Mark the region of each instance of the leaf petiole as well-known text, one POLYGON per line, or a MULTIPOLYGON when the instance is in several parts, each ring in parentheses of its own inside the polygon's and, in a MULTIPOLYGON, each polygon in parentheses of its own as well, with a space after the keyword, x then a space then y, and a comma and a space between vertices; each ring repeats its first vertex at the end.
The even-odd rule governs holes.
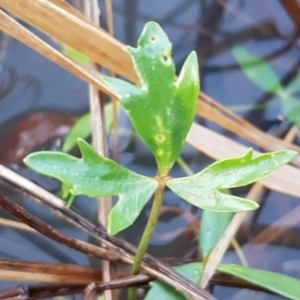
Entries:
MULTIPOLYGON (((166 183, 165 184, 166 176, 159 176, 159 174, 156 178, 159 184, 155 192, 153 201, 149 218, 145 229, 143 233, 142 237, 138 246, 133 265, 132 264, 131 274, 136 275, 139 273, 141 265, 144 255, 145 255, 150 242, 158 221, 163 201, 166 183)), ((135 288, 129 289, 128 298, 133 300, 135 297, 135 288)))

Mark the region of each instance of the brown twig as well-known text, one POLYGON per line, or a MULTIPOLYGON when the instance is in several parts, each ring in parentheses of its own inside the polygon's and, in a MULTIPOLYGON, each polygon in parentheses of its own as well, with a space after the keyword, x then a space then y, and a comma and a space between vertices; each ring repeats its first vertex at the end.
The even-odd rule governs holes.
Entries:
MULTIPOLYGON (((23 261, 0 260, 0 281, 23 281, 25 277, 27 282, 37 282, 52 283, 62 282, 65 284, 87 284, 92 282, 102 283, 102 277, 99 271, 95 270, 85 267, 75 265, 65 264, 52 264, 23 261)), ((124 274, 120 274, 121 278, 125 276, 124 274)))
POLYGON ((57 242, 62 244, 70 248, 93 257, 117 262, 122 261, 121 257, 118 254, 103 248, 92 245, 73 238, 68 237, 59 232, 49 225, 32 215, 27 212, 26 210, 16 203, 12 201, 4 195, 0 195, 0 207, 14 216, 24 223, 33 228, 37 231, 57 242))
POLYGON ((298 36, 300 36, 300 17, 299 19, 300 12, 300 8, 297 0, 281 0, 281 2, 287 12, 290 16, 292 20, 294 23, 296 31, 298 36))
MULTIPOLYGON (((115 289, 147 285, 153 278, 144 274, 140 274, 136 276, 127 277, 108 283, 100 284, 102 285, 91 284, 87 287, 82 284, 65 284, 32 286, 22 285, 0 291, 0 300, 31 300, 61 296, 72 295, 80 293, 86 293, 88 288, 95 296, 100 293, 105 289, 115 289)), ((210 289, 217 285, 220 286, 224 286, 249 289, 266 292, 272 294, 272 293, 268 291, 244 281, 224 274, 215 274, 211 281, 210 289)))
MULTIPOLYGON (((99 232, 91 223, 75 213, 69 210, 67 215, 67 219, 74 219, 95 235, 99 237, 109 245, 116 249, 116 252, 85 243, 81 241, 67 237, 37 218, 32 216, 17 204, 10 200, 4 196, 0 196, 0 206, 19 219, 28 225, 33 227, 38 231, 60 243, 77 251, 96 257, 109 260, 115 262, 121 262, 132 265, 135 248, 127 243, 119 240, 113 237, 108 236, 102 229, 99 232), (133 253, 131 255, 127 253, 133 253)), ((148 274, 157 278, 173 286, 178 290, 196 299, 211 300, 216 299, 211 295, 174 271, 149 255, 145 255, 142 265, 142 269, 148 274)), ((62 213, 65 210, 61 209, 62 213)))
POLYGON ((105 283, 95 285, 97 284, 92 283, 87 286, 84 284, 75 284, 77 285, 66 283, 53 285, 31 286, 20 285, 15 287, 6 289, 0 292, 0 299, 3 300, 13 300, 11 299, 30 300, 62 296, 78 294, 78 293, 86 295, 85 299, 94 299, 93 296, 95 297, 99 294, 107 290, 112 290, 116 289, 134 287, 146 285, 154 278, 144 274, 140 274, 136 276, 130 276, 122 278, 105 283))

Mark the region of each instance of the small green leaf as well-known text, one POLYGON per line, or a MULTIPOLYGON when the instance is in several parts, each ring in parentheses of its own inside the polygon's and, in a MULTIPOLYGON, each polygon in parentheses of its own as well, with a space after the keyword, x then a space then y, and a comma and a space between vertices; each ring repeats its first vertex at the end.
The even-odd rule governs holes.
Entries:
POLYGON ((186 136, 190 128, 194 118, 198 102, 199 86, 199 79, 197 57, 195 52, 191 53, 184 63, 180 74, 177 80, 175 78, 175 67, 171 56, 172 46, 166 35, 158 24, 153 22, 148 22, 145 27, 138 42, 138 48, 133 48, 129 47, 129 52, 141 84, 140 88, 116 78, 102 77, 101 80, 116 93, 122 104, 129 116, 138 134, 153 153, 156 159, 160 175, 167 175, 169 171, 178 157, 184 145, 186 136))
POLYGON ((281 104, 282 110, 288 121, 298 126, 300 126, 300 98, 290 97, 288 98, 284 98, 281 100, 281 104))
MULTIPOLYGON (((169 285, 163 282, 159 281, 155 281, 149 284, 151 287, 144 300, 184 300, 189 299, 169 285)), ((173 268, 179 273, 192 281, 192 282, 197 283, 202 275, 203 267, 201 263, 192 263, 188 264, 173 268)))
POLYGON ((62 151, 64 152, 68 152, 72 150, 77 144, 77 140, 78 138, 87 139, 91 134, 92 129, 91 128, 91 115, 92 114, 88 113, 79 118, 70 131, 65 140, 62 147, 62 151))
POLYGON ((276 169, 280 166, 289 162, 295 157, 296 152, 292 151, 281 151, 259 155, 253 159, 253 151, 251 148, 244 156, 226 159, 216 162, 212 164, 202 171, 192 176, 183 178, 171 179, 167 180, 167 186, 177 194, 188 202, 200 208, 208 210, 223 212, 231 212, 252 210, 257 208, 258 204, 250 200, 222 193, 222 189, 226 189, 248 185, 258 180, 263 179, 268 176, 270 172, 276 169))
POLYGON ((284 91, 286 93, 289 95, 293 95, 295 93, 300 91, 300 76, 296 76, 287 86, 284 91))
POLYGON ((73 60, 83 65, 87 66, 89 62, 89 58, 85 55, 71 47, 65 44, 62 44, 62 53, 73 60))
POLYGON ((277 94, 281 92, 283 88, 277 75, 266 61, 258 57, 249 54, 244 48, 237 46, 233 48, 232 52, 235 58, 238 62, 242 68, 246 76, 257 86, 263 90, 269 93, 277 94))
MULTIPOLYGON (((77 144, 77 139, 79 138, 86 139, 92 134, 91 119, 91 115, 92 114, 88 113, 78 119, 66 138, 62 147, 62 151, 64 152, 68 152, 72 150, 77 144)), ((112 127, 113 121, 113 106, 111 102, 106 104, 105 104, 104 108, 105 120, 106 132, 109 133, 112 127)))
POLYGON ((289 299, 300 300, 300 281, 296 279, 286 275, 247 267, 238 265, 221 265, 216 269, 221 273, 228 274, 244 280, 255 285, 287 298, 289 299))
POLYGON ((203 256, 204 260, 208 257, 211 251, 215 246, 225 230, 230 222, 232 218, 233 214, 231 213, 224 213, 204 210, 201 219, 201 223, 199 235, 199 247, 203 256))
POLYGON ((33 153, 26 157, 24 161, 27 166, 40 173, 57 179, 63 182, 64 190, 69 190, 72 195, 86 195, 90 197, 115 196, 119 196, 119 200, 110 213, 109 218, 108 230, 110 234, 115 234, 131 225, 137 217, 154 192, 158 184, 156 180, 140 175, 125 168, 112 161, 97 154, 90 145, 83 140, 78 139, 78 145, 82 155, 82 159, 76 158, 64 153, 54 152, 39 152, 33 153))

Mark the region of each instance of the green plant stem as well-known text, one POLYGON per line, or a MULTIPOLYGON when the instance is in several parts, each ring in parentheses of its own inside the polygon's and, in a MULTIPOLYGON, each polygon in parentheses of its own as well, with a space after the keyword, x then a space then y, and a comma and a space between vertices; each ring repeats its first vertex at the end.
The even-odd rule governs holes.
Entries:
MULTIPOLYGON (((159 185, 158 186, 155 193, 153 202, 149 218, 138 247, 132 267, 131 272, 132 275, 136 275, 139 273, 142 261, 150 242, 158 221, 163 201, 165 189, 165 177, 161 178, 158 176, 159 185)), ((130 288, 128 295, 128 299, 135 299, 135 288, 130 288)))
POLYGON ((189 166, 183 159, 180 155, 177 159, 177 162, 178 164, 187 175, 190 176, 194 175, 194 172, 193 171, 189 166))
POLYGON ((132 268, 131 273, 133 275, 135 275, 139 273, 142 260, 146 252, 152 236, 159 218, 160 213, 163 201, 164 194, 165 188, 165 183, 162 181, 160 181, 155 193, 153 202, 149 218, 146 227, 144 231, 138 247, 137 251, 132 268))

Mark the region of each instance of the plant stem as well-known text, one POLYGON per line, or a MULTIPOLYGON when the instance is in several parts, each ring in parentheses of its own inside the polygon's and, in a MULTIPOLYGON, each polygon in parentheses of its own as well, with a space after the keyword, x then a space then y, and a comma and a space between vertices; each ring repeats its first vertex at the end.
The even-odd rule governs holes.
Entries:
POLYGON ((159 218, 160 212, 162 206, 165 188, 165 182, 159 180, 159 184, 156 190, 149 218, 146 227, 144 231, 138 247, 137 251, 132 268, 131 273, 133 275, 135 275, 139 273, 142 260, 146 252, 152 236, 159 218))
MULTIPOLYGON (((153 202, 149 218, 138 247, 132 267, 131 272, 132 275, 136 275, 139 273, 142 261, 144 256, 146 252, 154 231, 156 227, 159 217, 163 201, 165 188, 165 177, 161 177, 157 176, 159 183, 155 193, 153 202)), ((128 299, 135 299, 135 288, 129 289, 128 299)))

